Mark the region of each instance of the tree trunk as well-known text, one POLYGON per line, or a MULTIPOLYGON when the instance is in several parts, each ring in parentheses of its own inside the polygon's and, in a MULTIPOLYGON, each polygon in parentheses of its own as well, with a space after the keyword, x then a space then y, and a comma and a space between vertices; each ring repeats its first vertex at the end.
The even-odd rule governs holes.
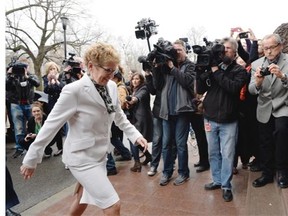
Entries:
POLYGON ((38 89, 36 90, 43 91, 44 88, 43 87, 42 77, 41 70, 41 64, 37 63, 39 62, 34 62, 34 70, 35 74, 38 78, 40 82, 40 86, 36 88, 38 89))

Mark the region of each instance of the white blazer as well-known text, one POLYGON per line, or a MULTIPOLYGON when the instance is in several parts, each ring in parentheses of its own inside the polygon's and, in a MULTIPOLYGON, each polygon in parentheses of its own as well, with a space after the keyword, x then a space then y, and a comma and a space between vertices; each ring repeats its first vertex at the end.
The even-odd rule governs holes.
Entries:
POLYGON ((126 116, 121 108, 118 98, 117 86, 113 81, 109 81, 107 85, 110 96, 111 96, 113 105, 115 106, 116 112, 110 114, 108 113, 104 102, 88 75, 84 73, 84 76, 79 80, 67 85, 63 88, 59 98, 40 131, 35 140, 24 157, 23 164, 34 169, 37 165, 37 163, 41 163, 45 148, 63 125, 67 121, 69 127, 67 137, 63 146, 63 162, 70 166, 77 166, 87 164, 103 162, 106 158, 106 154, 109 150, 110 143, 111 125, 113 121, 125 134, 132 143, 135 143, 137 139, 143 135, 127 120, 126 116))

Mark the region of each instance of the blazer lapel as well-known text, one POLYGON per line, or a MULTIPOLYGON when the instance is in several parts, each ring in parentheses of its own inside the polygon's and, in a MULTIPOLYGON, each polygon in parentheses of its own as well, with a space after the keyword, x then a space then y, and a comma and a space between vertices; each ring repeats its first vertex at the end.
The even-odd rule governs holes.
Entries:
POLYGON ((104 101, 99 93, 93 83, 90 79, 87 74, 83 74, 85 75, 80 79, 83 80, 84 85, 84 89, 91 98, 97 103, 103 106, 104 107, 106 107, 105 103, 104 102, 104 101))
MULTIPOLYGON (((282 52, 278 61, 278 64, 277 65, 279 66, 280 72, 282 70, 285 65, 286 59, 284 54, 282 52)), ((272 83, 270 84, 273 84, 276 79, 276 77, 277 76, 273 75, 272 83)))

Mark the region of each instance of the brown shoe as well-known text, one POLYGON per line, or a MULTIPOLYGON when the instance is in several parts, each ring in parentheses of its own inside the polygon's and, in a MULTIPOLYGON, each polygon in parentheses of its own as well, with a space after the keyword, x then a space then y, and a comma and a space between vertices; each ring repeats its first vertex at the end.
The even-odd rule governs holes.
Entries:
POLYGON ((142 169, 140 161, 135 161, 134 166, 130 168, 131 171, 136 172, 141 172, 141 167, 142 169))

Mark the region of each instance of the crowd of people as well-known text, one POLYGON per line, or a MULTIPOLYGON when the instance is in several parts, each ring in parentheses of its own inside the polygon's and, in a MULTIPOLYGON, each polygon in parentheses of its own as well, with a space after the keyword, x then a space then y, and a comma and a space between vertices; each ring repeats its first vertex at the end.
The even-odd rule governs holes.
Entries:
POLYGON ((51 146, 56 142, 57 150, 53 156, 62 155, 65 167, 69 169, 78 182, 75 192, 75 198, 70 210, 70 215, 81 215, 89 204, 99 206, 106 215, 120 215, 120 200, 118 195, 107 176, 117 174, 117 167, 114 161, 124 161, 135 160, 131 172, 141 172, 141 166, 151 165, 147 176, 154 176, 160 168, 162 172, 159 184, 165 187, 171 180, 175 169, 178 175, 172 183, 176 186, 182 185, 190 179, 189 158, 187 142, 191 126, 195 134, 199 151, 199 162, 194 165, 197 173, 210 170, 212 181, 204 185, 205 191, 221 189, 224 201, 229 202, 233 200, 231 180, 238 172, 238 162, 242 162, 242 168, 255 172, 262 171, 261 177, 252 182, 254 187, 261 187, 273 182, 275 175, 279 188, 288 188, 288 159, 286 155, 288 151, 287 141, 288 127, 288 55, 282 52, 284 42, 278 34, 269 34, 259 41, 250 28, 248 38, 243 39, 238 36, 243 31, 235 32, 232 28, 230 37, 222 38, 219 42, 223 48, 223 54, 220 59, 212 59, 207 67, 200 66, 188 58, 185 41, 177 40, 171 45, 177 54, 175 59, 168 58, 163 62, 152 61, 151 68, 143 67, 143 71, 133 71, 130 79, 124 80, 125 73, 120 64, 120 57, 116 49, 111 45, 99 42, 90 46, 83 59, 79 58, 79 73, 71 79, 71 66, 67 66, 62 75, 58 66, 53 62, 46 63, 44 80, 44 92, 48 94, 48 110, 45 114, 41 103, 33 101, 33 88, 40 86, 37 77, 29 73, 27 63, 23 68, 23 77, 15 74, 12 67, 7 72, 6 91, 7 95, 6 102, 10 107, 15 132, 16 151, 13 158, 21 156, 25 148, 27 151, 20 169, 24 179, 30 179, 43 157, 50 157, 52 153, 51 146), (123 133, 127 136, 130 144, 130 151, 123 143, 123 133), (150 104, 150 95, 155 95, 152 108, 150 104), (152 152, 148 152, 147 145, 152 141, 152 152), (164 167, 158 167, 162 158, 164 167))

